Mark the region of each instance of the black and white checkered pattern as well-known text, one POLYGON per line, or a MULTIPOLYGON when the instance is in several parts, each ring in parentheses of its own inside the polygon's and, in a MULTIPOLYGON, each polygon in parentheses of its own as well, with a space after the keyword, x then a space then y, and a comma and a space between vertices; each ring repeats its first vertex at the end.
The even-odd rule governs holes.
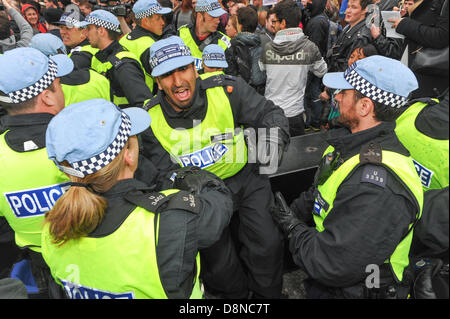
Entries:
POLYGON ((131 122, 128 116, 122 111, 122 122, 119 128, 118 134, 112 143, 108 147, 105 151, 89 159, 84 160, 72 163, 71 165, 75 170, 80 172, 85 175, 93 174, 112 162, 115 157, 120 153, 128 139, 131 131, 131 122))
POLYGON ((222 8, 218 2, 214 2, 210 4, 205 6, 196 6, 195 9, 196 12, 207 12, 222 8))
POLYGON ((344 77, 347 81, 351 85, 359 92, 364 95, 377 102, 387 106, 397 108, 401 107, 405 105, 407 101, 407 97, 400 96, 394 93, 388 92, 381 89, 372 84, 362 77, 354 69, 344 73, 344 77))
POLYGON ((91 24, 93 24, 100 27, 104 27, 106 29, 120 33, 121 33, 120 27, 115 24, 89 15, 86 19, 86 22, 88 22, 91 24))
POLYGON ((135 18, 140 19, 144 18, 145 17, 151 16, 162 9, 163 8, 159 5, 156 5, 145 11, 141 12, 135 14, 135 18))
POLYGON ((35 97, 50 86, 56 78, 58 69, 55 63, 49 59, 48 70, 43 76, 40 80, 28 87, 15 91, 9 93, 8 95, 10 99, 11 99, 13 103, 20 103, 25 102, 35 97))

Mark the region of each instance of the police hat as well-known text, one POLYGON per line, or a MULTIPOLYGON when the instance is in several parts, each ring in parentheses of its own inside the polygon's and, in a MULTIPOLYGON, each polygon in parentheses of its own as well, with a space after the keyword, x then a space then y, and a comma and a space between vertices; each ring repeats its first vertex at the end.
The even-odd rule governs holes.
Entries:
POLYGON ((74 65, 71 59, 63 54, 55 55, 49 58, 36 49, 27 47, 28 48, 18 48, 7 51, 2 55, 0 55, 0 68, 1 72, 0 81, 0 90, 8 96, 0 96, 0 101, 8 103, 20 103, 25 102, 37 96, 51 85, 56 78, 69 74, 73 69, 74 65))
POLYGON ((132 9, 135 15, 135 18, 140 19, 144 18, 145 17, 151 16, 154 14, 159 14, 163 15, 167 14, 171 12, 171 10, 172 9, 163 7, 155 0, 138 0, 134 5, 132 9))
POLYGON ((150 114, 141 108, 133 107, 121 109, 114 104, 104 99, 94 99, 68 105, 51 120, 48 126, 46 134, 46 146, 49 159, 53 160, 62 172, 82 178, 87 175, 95 173, 110 163, 122 150, 129 138, 147 129, 151 122, 150 114), (58 164, 66 160, 72 168, 63 167, 58 164))
POLYGON ((193 63, 194 59, 191 54, 190 48, 186 46, 181 38, 177 36, 171 36, 167 38, 156 42, 150 47, 150 64, 152 68, 151 76, 156 77, 162 75, 181 67, 193 63))
POLYGON ((344 72, 327 73, 323 78, 323 84, 329 88, 338 89, 355 89, 363 95, 377 102, 390 107, 398 108, 405 105, 411 92, 418 88, 418 82, 413 72, 406 66, 397 60, 378 55, 374 55, 357 61, 354 63, 344 72))

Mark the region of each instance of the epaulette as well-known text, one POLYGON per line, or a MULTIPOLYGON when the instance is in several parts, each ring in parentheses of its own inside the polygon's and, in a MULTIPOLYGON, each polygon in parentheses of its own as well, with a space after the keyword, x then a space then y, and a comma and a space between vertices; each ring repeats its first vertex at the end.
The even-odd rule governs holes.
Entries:
POLYGON ((184 210, 196 214, 200 213, 201 205, 197 197, 186 191, 180 191, 167 196, 161 193, 152 191, 153 192, 131 191, 126 194, 124 198, 133 204, 155 213, 162 213, 163 211, 174 210, 184 210))
POLYGON ((361 147, 360 156, 360 163, 362 164, 369 163, 380 164, 382 161, 382 150, 381 145, 375 142, 371 141, 361 147))
POLYGON ((382 150, 381 145, 377 143, 372 141, 362 146, 360 153, 360 165, 366 164, 362 173, 361 182, 370 183, 374 184, 381 187, 386 187, 387 177, 387 171, 382 162, 382 150))
POLYGON ((159 95, 155 95, 155 96, 148 100, 144 102, 143 109, 147 111, 148 111, 153 107, 159 104, 161 104, 161 101, 159 95))
MULTIPOLYGON (((219 74, 207 78, 202 80, 201 84, 201 88, 203 89, 207 89, 220 86, 224 87, 224 88, 229 86, 234 87, 236 80, 236 78, 232 76, 223 74, 219 74)), ((232 92, 227 92, 230 93, 232 92)))

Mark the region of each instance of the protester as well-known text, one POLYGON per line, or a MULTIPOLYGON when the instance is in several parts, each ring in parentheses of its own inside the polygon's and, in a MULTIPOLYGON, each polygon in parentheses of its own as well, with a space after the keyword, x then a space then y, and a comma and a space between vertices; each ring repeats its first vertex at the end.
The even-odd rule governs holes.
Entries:
POLYGON ((20 47, 27 47, 33 35, 33 30, 29 23, 25 20, 21 14, 11 5, 10 0, 2 0, 2 2, 5 7, 7 15, 5 16, 0 16, 0 54, 12 49, 20 47), (16 23, 20 31, 20 37, 18 41, 16 39, 11 28, 11 23, 8 16, 16 23))
POLYGON ((48 29, 45 24, 39 21, 40 17, 38 10, 32 5, 30 4, 27 4, 23 5, 21 10, 22 14, 30 25, 32 26, 34 34, 39 33, 45 33, 49 30, 48 29))
POLYGON ((182 26, 185 25, 191 24, 192 20, 192 15, 194 11, 193 5, 192 4, 192 0, 183 0, 180 5, 174 12, 173 24, 174 24, 177 30, 182 26))
MULTIPOLYGON (((401 34, 405 35, 408 48, 408 66, 412 67, 414 63, 416 55, 420 50, 424 50, 428 48, 440 49, 442 50, 449 45, 449 17, 448 0, 441 0, 431 1, 417 0, 412 7, 408 7, 408 16, 391 20, 396 31, 401 34)), ((443 71, 441 67, 435 67, 433 71, 418 70, 415 73, 419 82, 419 89, 412 95, 416 98, 423 97, 436 97, 443 93, 449 85, 449 81, 448 66, 447 71, 443 71)), ((448 64, 448 50, 447 52, 447 66, 448 64)))
POLYGON ((304 109, 304 97, 307 80, 308 71, 311 70, 316 76, 321 77, 327 72, 327 65, 320 53, 316 45, 307 38, 298 26, 301 19, 301 14, 300 9, 296 3, 289 0, 278 3, 274 8, 274 12, 276 17, 275 26, 276 34, 274 40, 266 45, 262 54, 261 66, 265 69, 267 76, 265 92, 265 97, 281 107, 289 121, 290 132, 291 136, 304 135, 304 121, 303 117, 304 109))
POLYGON ((258 19, 256 11, 248 7, 244 7, 237 10, 237 27, 238 33, 231 41, 232 59, 229 64, 234 64, 234 68, 236 72, 235 76, 240 76, 256 90, 259 94, 264 95, 265 88, 266 76, 264 72, 262 72, 259 66, 259 61, 261 57, 262 51, 259 35, 255 34, 258 19))
POLYGON ((60 19, 64 12, 62 10, 54 8, 49 8, 44 11, 43 17, 47 23, 48 31, 47 33, 49 33, 61 38, 60 32, 60 28, 58 24, 60 20, 60 19))
POLYGON ((237 28, 237 16, 235 15, 229 17, 228 22, 225 29, 226 31, 227 36, 231 39, 235 37, 238 33, 237 28))

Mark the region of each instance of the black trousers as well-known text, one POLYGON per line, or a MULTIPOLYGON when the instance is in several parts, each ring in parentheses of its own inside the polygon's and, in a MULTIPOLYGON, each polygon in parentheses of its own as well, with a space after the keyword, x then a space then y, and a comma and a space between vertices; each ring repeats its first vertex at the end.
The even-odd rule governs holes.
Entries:
POLYGON ((274 223, 270 213, 270 208, 273 204, 273 195, 268 175, 259 175, 256 165, 247 164, 238 174, 224 181, 233 193, 235 212, 233 218, 236 223, 233 228, 229 227, 225 230, 218 242, 208 249, 201 251, 202 268, 201 274, 206 290, 222 298, 246 298, 250 292, 257 298, 280 298, 282 286, 283 264, 284 251, 282 234, 274 223))

